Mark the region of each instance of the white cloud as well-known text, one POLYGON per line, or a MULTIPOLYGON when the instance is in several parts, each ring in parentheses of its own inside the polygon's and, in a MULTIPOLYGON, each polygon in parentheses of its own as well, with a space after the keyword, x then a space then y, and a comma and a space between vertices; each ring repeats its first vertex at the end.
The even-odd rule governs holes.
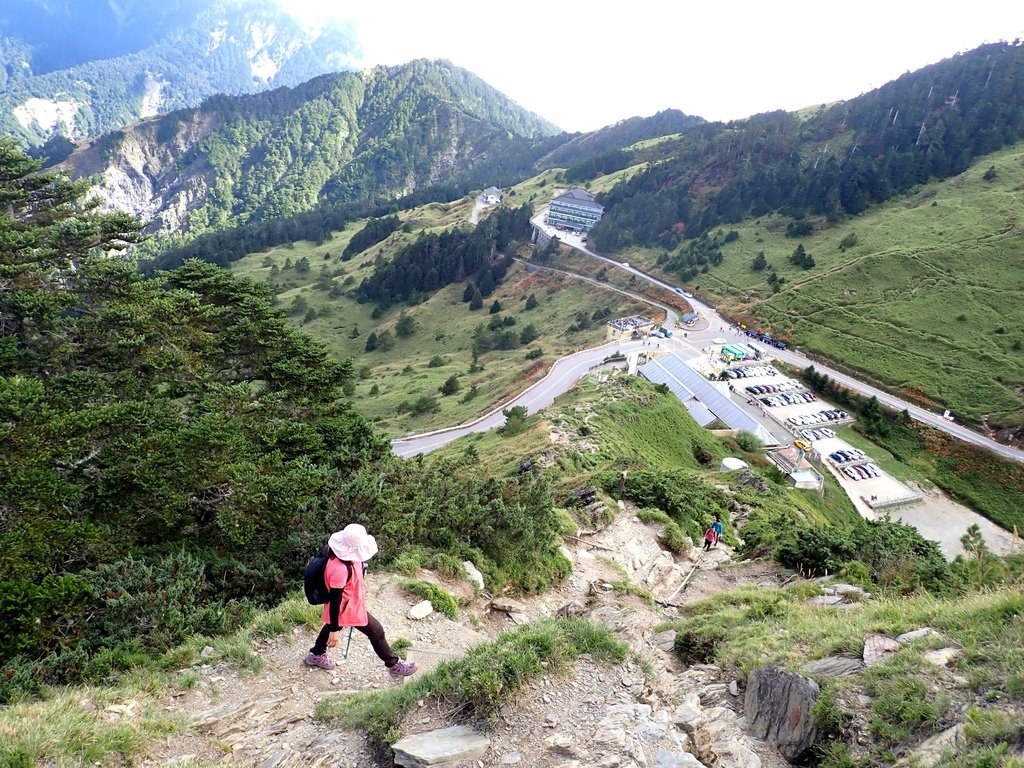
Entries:
POLYGON ((642 0, 614 4, 525 0, 515 3, 397 2, 339 8, 336 0, 277 0, 301 18, 346 18, 355 22, 366 65, 400 63, 416 57, 445 58, 474 72, 523 105, 568 130, 589 130, 629 117, 671 107, 712 119, 730 119, 775 109, 790 109, 857 96, 909 71, 987 42, 1024 36, 1024 6, 999 0, 976 0, 968 6, 937 1, 927 4, 872 0, 840 5, 806 0, 774 2, 739 0, 712 3, 642 0))

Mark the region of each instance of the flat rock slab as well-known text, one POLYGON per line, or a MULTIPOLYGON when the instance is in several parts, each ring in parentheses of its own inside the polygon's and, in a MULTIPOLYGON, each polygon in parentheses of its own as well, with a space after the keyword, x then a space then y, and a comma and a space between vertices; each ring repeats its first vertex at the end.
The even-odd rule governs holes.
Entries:
POLYGON ((933 634, 937 634, 936 630, 929 627, 924 627, 919 629, 910 631, 902 634, 896 637, 896 642, 900 644, 906 644, 933 634))
POLYGON ((807 605, 822 607, 831 607, 844 602, 844 597, 837 595, 829 595, 821 595, 810 598, 806 601, 807 605))
POLYGON ((689 752, 680 752, 665 750, 660 750, 657 755, 655 761, 654 768, 704 768, 704 764, 701 762, 689 752))
POLYGON ((674 651, 676 636, 676 630, 665 630, 654 635, 652 639, 653 644, 660 650, 667 653, 674 651))
POLYGON ((846 676, 854 674, 864 667, 863 661, 858 658, 839 656, 828 656, 814 661, 804 665, 804 671, 808 674, 816 676, 846 676))
POLYGON ((900 647, 899 643, 895 640, 886 636, 880 635, 870 635, 865 640, 863 654, 863 659, 865 666, 873 666, 885 660, 894 654, 900 647))
POLYGON ((483 757, 490 745, 490 740, 467 726, 459 725, 408 736, 393 744, 395 764, 404 768, 450 768, 483 757))

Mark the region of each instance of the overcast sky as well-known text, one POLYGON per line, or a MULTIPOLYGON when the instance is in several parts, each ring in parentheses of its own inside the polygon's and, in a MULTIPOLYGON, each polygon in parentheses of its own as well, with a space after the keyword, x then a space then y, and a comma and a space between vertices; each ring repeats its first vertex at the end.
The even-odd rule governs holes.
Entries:
POLYGON ((930 1, 863 0, 853 3, 770 0, 628 0, 624 2, 533 0, 505 2, 454 2, 450 0, 371 2, 352 3, 340 0, 277 0, 283 6, 306 18, 344 18, 355 22, 366 65, 400 63, 417 57, 445 58, 472 71, 528 109, 571 131, 591 130, 634 115, 648 115, 669 107, 713 120, 727 120, 776 109, 790 110, 856 96, 908 72, 986 42, 1024 38, 1024 2, 1017 0, 930 1))

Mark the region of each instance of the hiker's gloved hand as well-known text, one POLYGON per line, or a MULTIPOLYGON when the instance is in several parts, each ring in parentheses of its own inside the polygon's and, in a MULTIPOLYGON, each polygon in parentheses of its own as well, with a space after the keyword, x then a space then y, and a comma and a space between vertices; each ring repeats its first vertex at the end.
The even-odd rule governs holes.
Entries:
POLYGON ((331 632, 328 640, 327 645, 329 648, 333 648, 337 646, 339 641, 339 636, 340 632, 331 632))

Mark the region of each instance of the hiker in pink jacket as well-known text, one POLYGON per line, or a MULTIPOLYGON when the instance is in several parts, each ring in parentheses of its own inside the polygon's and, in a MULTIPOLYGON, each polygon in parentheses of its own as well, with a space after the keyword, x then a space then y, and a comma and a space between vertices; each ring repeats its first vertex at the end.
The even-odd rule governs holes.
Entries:
POLYGON ((364 577, 365 563, 379 551, 376 542, 361 524, 349 524, 344 530, 333 533, 328 542, 329 558, 324 571, 324 578, 330 597, 324 608, 322 619, 324 623, 315 643, 305 658, 305 665, 333 669, 337 663, 327 655, 327 648, 337 644, 337 633, 344 627, 352 627, 368 637, 375 652, 394 677, 406 677, 416 672, 416 663, 403 660, 393 652, 386 639, 383 627, 367 610, 364 577))

